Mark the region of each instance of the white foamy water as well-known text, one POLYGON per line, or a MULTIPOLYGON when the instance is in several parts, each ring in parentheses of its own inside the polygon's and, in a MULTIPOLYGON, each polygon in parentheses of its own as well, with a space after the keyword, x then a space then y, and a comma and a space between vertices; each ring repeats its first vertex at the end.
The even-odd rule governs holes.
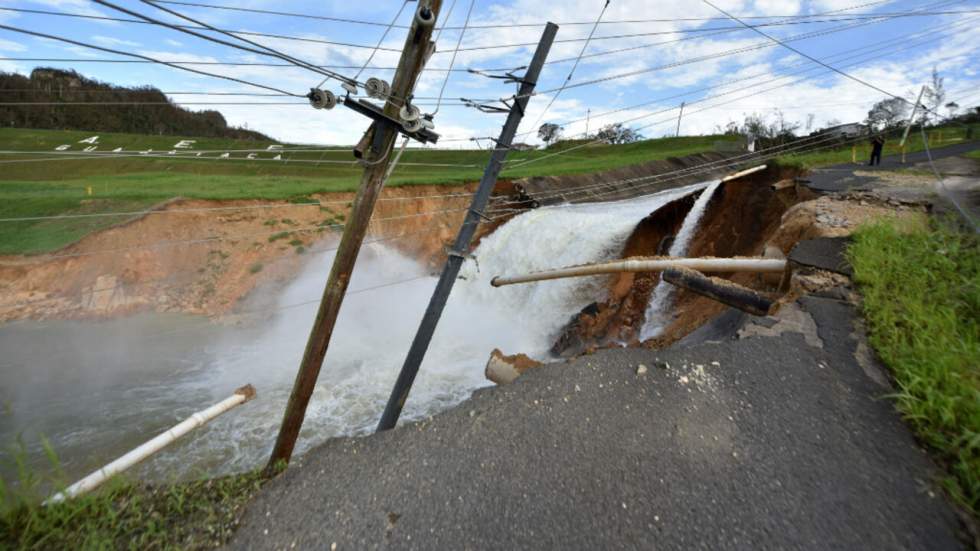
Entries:
MULTIPOLYGON (((674 287, 661 279, 651 294, 651 299, 646 311, 644 324, 640 332, 640 339, 645 340, 659 336, 672 320, 671 309, 674 287)), ((691 242, 695 235, 708 203, 722 181, 717 180, 712 182, 702 191, 685 218, 668 252, 669 257, 682 257, 686 255, 691 242)))
MULTIPOLYGON (((329 254, 313 255, 297 278, 273 296, 260 289, 244 310, 261 310, 263 315, 245 316, 242 325, 224 326, 185 316, 150 314, 102 323, 60 322, 0 326, 0 396, 10 411, 0 416, 0 441, 7 444, 21 431, 33 457, 40 458, 39 435, 47 435, 72 477, 82 475, 249 382, 257 388, 258 398, 225 415, 151 459, 135 474, 152 478, 236 472, 261 466, 271 449, 333 257, 329 254)), ((482 372, 492 348, 544 358, 559 330, 585 305, 602 298, 604 278, 587 277, 494 288, 488 282, 496 275, 528 272, 615 258, 638 221, 665 203, 706 185, 698 184, 629 201, 540 208, 514 218, 484 240, 463 267, 403 413, 403 420, 430 415, 459 403, 480 387, 489 385, 482 372)), ((416 262, 378 243, 363 247, 350 287, 351 292, 411 278, 421 279, 348 295, 345 301, 306 418, 296 452, 300 453, 331 437, 373 431, 437 280, 416 262)))

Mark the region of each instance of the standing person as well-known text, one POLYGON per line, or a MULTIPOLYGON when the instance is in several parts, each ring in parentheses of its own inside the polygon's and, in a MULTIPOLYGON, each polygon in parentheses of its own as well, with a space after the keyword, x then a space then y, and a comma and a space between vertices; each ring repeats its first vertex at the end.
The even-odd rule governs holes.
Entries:
POLYGON ((872 150, 869 165, 870 166, 880 165, 882 152, 885 141, 884 137, 879 133, 873 136, 871 140, 872 150))

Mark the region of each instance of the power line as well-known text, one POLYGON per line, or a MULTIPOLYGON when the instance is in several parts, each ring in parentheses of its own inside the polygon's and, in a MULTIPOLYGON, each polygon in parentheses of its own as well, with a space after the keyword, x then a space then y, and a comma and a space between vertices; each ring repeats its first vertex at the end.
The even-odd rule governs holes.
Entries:
MULTIPOLYGON (((409 0, 404 0, 400 8, 383 33, 367 59, 354 77, 356 79, 360 76, 373 59, 381 47, 385 39, 401 15, 408 4, 409 0)), ((317 87, 322 86, 326 79, 323 79, 317 87)))
MULTIPOLYGON (((833 13, 785 16, 794 20, 777 23, 760 23, 759 26, 782 26, 802 24, 823 23, 868 19, 942 15, 972 13, 977 10, 966 10, 962 11, 910 12, 884 12, 880 14, 869 13, 823 20, 807 19, 817 16, 825 17, 833 13)), ((321 39, 251 31, 222 29, 214 27, 214 30, 233 35, 243 35, 315 43, 354 48, 396 52, 399 49, 321 39)), ((740 26, 686 29, 678 29, 670 31, 661 31, 593 37, 593 40, 607 40, 648 36, 707 33, 712 34, 724 34, 744 29, 740 26)), ((0 10, 58 16, 141 24, 154 24, 147 21, 74 13, 16 8, 0 7, 0 10)), ((513 43, 470 47, 451 50, 438 50, 435 54, 451 53, 455 51, 473 51, 527 47, 534 43, 513 43)), ((174 25, 175 28, 189 30, 202 30, 207 27, 182 25, 174 25)), ((582 42, 585 38, 557 39, 557 43, 582 42)), ((571 61, 571 58, 547 62, 550 64, 571 61)), ((491 28, 486 26, 471 26, 471 28, 491 28)), ((698 37, 689 37, 681 40, 693 39, 698 37)), ((377 68, 387 70, 391 68, 377 68)), ((770 18, 776 16, 764 16, 770 18)))
MULTIPOLYGON (((255 13, 265 15, 272 15, 311 19, 382 27, 394 25, 380 22, 345 18, 278 11, 218 5, 170 0, 158 0, 159 3, 177 5, 243 12, 255 13)), ((395 25, 396 27, 408 29, 408 26, 395 25)))
MULTIPOLYGON (((745 47, 732 49, 661 65, 595 79, 583 81, 563 86, 567 88, 574 88, 592 85, 610 81, 678 67, 685 65, 706 61, 740 53, 744 53, 773 46, 771 42, 763 42, 745 47)), ((884 18, 879 20, 833 27, 817 31, 795 35, 784 40, 788 42, 807 39, 839 32, 888 20, 884 18)), ((529 95, 553 93, 559 88, 554 88, 535 93, 529 95)), ((940 5, 958 3, 962 0, 955 0, 951 2, 939 2, 940 5)))
MULTIPOLYGON (((41 58, 19 57, 0 57, 2 61, 51 62, 76 63, 109 63, 132 64, 143 64, 151 62, 141 60, 119 59, 75 58, 41 58)), ((287 63, 240 62, 222 61, 191 61, 167 60, 167 62, 179 65, 193 65, 243 67, 287 67, 296 68, 293 64, 287 63)), ((361 65, 315 65, 324 69, 358 69, 361 65)), ((430 72, 443 72, 449 70, 445 68, 431 67, 426 66, 426 70, 430 72)), ((397 67, 378 67, 374 66, 370 69, 376 70, 395 71, 397 67)), ((470 69, 452 69, 453 72, 468 72, 470 69)), ((490 71, 495 69, 484 69, 490 71)))
MULTIPOLYGON (((35 304, 65 299, 69 296, 93 297, 98 293, 104 293, 128 287, 139 287, 176 280, 179 274, 171 274, 167 276, 129 283, 125 282, 106 287, 96 288, 89 291, 82 291, 68 295, 63 295, 29 300, 11 304, 0 305, 0 307, 10 310, 35 304)), ((419 231, 409 232, 393 235, 389 235, 367 240, 363 244, 373 244, 433 233, 439 230, 432 228, 426 228, 419 231)), ((332 246, 324 248, 310 248, 306 251, 311 254, 318 254, 336 251, 338 247, 332 246)), ((353 292, 363 292, 377 288, 393 285, 394 283, 364 288, 353 292)), ((168 284, 160 288, 176 288, 179 284, 168 284)), ((504 216, 491 217, 489 221, 496 221, 504 216)), ((482 223, 482 219, 476 223, 482 223)))
POLYGON ((877 86, 834 67, 774 37, 750 25, 707 0, 701 0, 706 4, 735 21, 779 45, 787 49, 853 81, 891 97, 905 102, 911 104, 910 100, 896 95, 877 86))
POLYGON ((561 86, 552 96, 548 103, 531 128, 537 128, 539 124, 570 81, 592 39, 595 32, 602 18, 609 6, 611 0, 606 0, 587 38, 583 44, 578 56, 573 64, 561 86))
POLYGON ((62 42, 115 54, 133 57, 206 76, 227 80, 295 97, 303 97, 277 88, 240 79, 233 77, 211 73, 165 61, 159 60, 145 55, 117 50, 85 43, 62 37, 1 24, 0 29, 62 42))
MULTIPOLYGON (((346 23, 384 27, 388 24, 382 22, 324 16, 293 12, 248 8, 171 0, 158 0, 162 3, 268 15, 331 21, 346 23)), ((723 21, 727 19, 723 17, 681 17, 679 18, 649 18, 602 21, 601 25, 688 22, 711 21, 723 21)), ((543 27, 547 22, 511 22, 495 24, 475 25, 470 28, 477 29, 520 28, 536 28, 543 27)), ((781 15, 740 16, 744 19, 764 19, 790 17, 819 17, 823 14, 788 14, 781 15)), ((595 21, 570 21, 555 23, 563 27, 593 25, 595 21)), ((891 0, 880 0, 861 5, 870 6, 888 3, 891 0)), ((438 29, 457 30, 461 27, 443 26, 438 29)), ((396 28, 409 28, 404 25, 395 25, 396 28)))
MULTIPOLYGON (((907 44, 910 39, 917 40, 921 37, 968 24, 970 19, 951 24, 933 27, 933 31, 920 31, 909 35, 905 35, 895 38, 841 51, 831 55, 830 58, 836 58, 846 53, 852 53, 840 59, 841 61, 863 56, 870 53, 891 48, 889 44, 898 43, 905 43, 902 47, 890 50, 889 54, 906 50, 916 46, 907 44), (872 44, 877 47, 869 49, 872 44)), ((596 114, 591 114, 589 118, 598 119, 616 113, 691 95, 702 92, 719 88, 721 85, 716 84, 635 104, 596 114)), ((748 76, 722 82, 723 86, 768 75, 771 71, 762 71, 748 76)), ((555 123, 560 126, 564 126, 587 120, 585 117, 555 123)), ((532 129, 518 135, 523 136, 532 134, 536 131, 532 129)), ((810 67, 801 72, 811 72, 815 67, 810 67)), ((797 62, 794 66, 804 66, 805 62, 797 62)), ((886 56, 873 56, 866 60, 875 59, 886 56)), ((676 109, 672 107, 663 112, 676 109)), ((451 137, 442 141, 451 141, 451 137)))
MULTIPOLYGON (((346 224, 329 224, 319 225, 303 226, 286 230, 281 229, 232 235, 180 240, 160 241, 138 245, 73 253, 56 254, 44 256, 45 260, 50 260, 64 258, 73 258, 103 254, 119 253, 137 250, 149 250, 176 246, 193 245, 222 241, 237 240, 253 237, 273 235, 285 232, 291 233, 312 232, 324 231, 329 228, 343 228, 346 224)), ((447 209, 380 218, 372 218, 370 222, 377 222, 404 219, 425 216, 433 216, 465 211, 469 209, 463 208, 447 209)))
MULTIPOLYGON (((49 158, 4 160, 0 160, 0 164, 13 164, 20 163, 102 159, 142 158, 199 161, 238 162, 258 162, 290 164, 311 164, 318 165, 322 163, 355 166, 360 166, 360 161, 356 160, 345 161, 328 159, 327 160, 299 159, 292 158, 282 159, 235 157, 204 157, 156 152, 133 151, 135 152, 106 152, 97 154, 78 152, 53 152, 45 153, 49 158), (49 156, 59 156, 63 157, 53 159, 49 156)), ((479 168, 483 165, 470 164, 409 162, 401 162, 402 166, 411 166, 439 168, 479 168)))
MULTIPOLYGON (((114 106, 147 106, 151 105, 190 106, 210 105, 237 106, 249 105, 254 106, 302 106, 309 107, 309 102, 284 102, 266 101, 262 102, 250 101, 217 101, 213 102, 197 101, 20 101, 18 102, 0 102, 4 106, 84 106, 89 105, 114 106)), ((470 105, 458 102, 447 103, 443 102, 444 105, 456 107, 467 107, 470 105)), ((419 106, 425 106, 438 105, 434 102, 412 102, 419 106)))
MULTIPOLYGON (((469 24, 475 1, 471 0, 464 23, 463 27, 459 34, 451 60, 440 90, 435 110, 430 114, 434 115, 438 113, 446 87, 450 78, 452 69, 455 63, 460 46, 469 24)), ((455 4, 455 0, 450 9, 450 15, 455 4)), ((440 28, 439 35, 441 37, 442 30, 440 28)), ((447 15, 447 21, 450 19, 447 15)))
MULTIPOLYGON (((603 142, 603 140, 595 140, 570 147, 564 150, 519 162, 506 168, 511 169, 515 168, 557 156, 564 155, 576 150, 603 142)), ((693 111, 689 114, 694 114, 754 96, 793 84, 809 77, 803 77, 793 81, 752 93, 718 104, 693 111)), ((689 104, 694 104, 738 92, 758 85, 752 85, 697 100, 689 104)), ((621 123, 630 122, 677 109, 672 108, 620 121, 621 123)), ((665 119, 637 127, 638 130, 673 121, 674 117, 665 119)), ((781 80, 786 77, 780 77, 775 79, 771 79, 760 84, 781 80)), ((858 61, 853 64, 864 62, 858 61)))
POLYGON ((344 82, 353 82, 353 80, 334 72, 320 69, 304 61, 285 54, 274 49, 209 25, 173 10, 153 4, 150 0, 141 0, 142 2, 179 18, 190 22, 207 29, 236 39, 261 49, 243 46, 162 21, 117 5, 105 0, 91 0, 99 4, 157 25, 175 30, 212 42, 255 54, 275 57, 307 69, 344 82))
MULTIPOLYGON (((20 8, 0 7, 0 11, 6 11, 75 18, 125 23, 149 25, 154 23, 142 20, 103 16, 97 16, 85 14, 44 10, 36 10, 20 8)), ((355 48, 372 49, 369 45, 300 37, 267 33, 239 30, 219 29, 225 32, 244 35, 316 43, 355 48)), ((179 29, 206 30, 206 27, 182 25, 174 25, 179 29)), ((383 48, 383 50, 398 51, 393 49, 383 48)))

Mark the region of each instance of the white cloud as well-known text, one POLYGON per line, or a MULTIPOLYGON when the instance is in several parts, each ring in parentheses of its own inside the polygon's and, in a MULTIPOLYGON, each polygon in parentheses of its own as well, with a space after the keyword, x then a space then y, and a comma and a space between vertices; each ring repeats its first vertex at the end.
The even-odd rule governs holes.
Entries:
POLYGON ((7 40, 3 39, 0 39, 0 50, 4 51, 15 52, 22 52, 27 50, 27 47, 21 43, 7 40))
POLYGON ((95 43, 103 46, 112 47, 128 46, 129 47, 140 47, 141 43, 107 36, 95 35, 90 38, 95 43))

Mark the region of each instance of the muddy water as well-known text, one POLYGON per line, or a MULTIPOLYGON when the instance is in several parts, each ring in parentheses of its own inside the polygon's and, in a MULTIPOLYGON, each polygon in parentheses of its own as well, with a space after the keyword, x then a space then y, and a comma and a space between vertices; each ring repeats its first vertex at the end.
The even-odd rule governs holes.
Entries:
MULTIPOLYGON (((32 464, 44 465, 41 436, 49 439, 70 478, 77 478, 249 382, 257 388, 258 398, 214 421, 140 466, 134 475, 154 479, 234 472, 261 466, 271 448, 333 256, 311 255, 304 269, 286 288, 257 290, 241 307, 242 313, 221 323, 185 316, 150 314, 103 322, 18 323, 0 326, 0 444, 9 444, 22 434, 32 464)), ((492 348, 543 357, 569 316, 600 296, 603 278, 581 278, 494 289, 488 284, 492 276, 616 258, 636 223, 664 203, 705 186, 698 184, 631 201, 542 208, 515 218, 484 239, 462 271, 406 407, 404 419, 420 418, 453 406, 484 384, 483 367, 492 348)), ((436 281, 417 262, 377 243, 363 248, 328 354, 308 411, 297 454, 333 436, 367 432, 375 426, 436 281)), ((3 461, 2 474, 10 478, 9 461, 3 461)))

